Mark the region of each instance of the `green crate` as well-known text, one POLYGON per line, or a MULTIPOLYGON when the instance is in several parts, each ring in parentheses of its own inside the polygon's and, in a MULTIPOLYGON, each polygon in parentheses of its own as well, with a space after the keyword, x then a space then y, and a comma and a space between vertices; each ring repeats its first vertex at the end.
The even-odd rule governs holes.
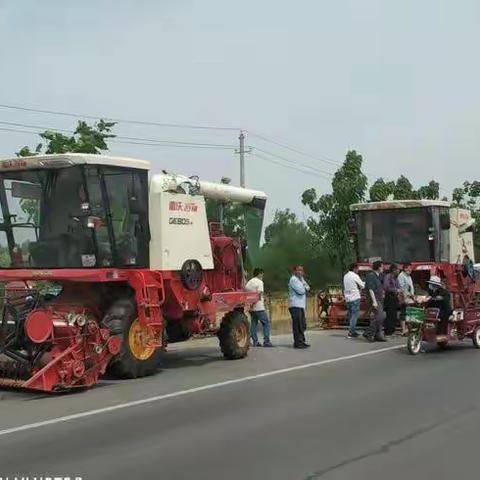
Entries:
POLYGON ((413 307, 407 307, 406 310, 406 322, 420 324, 424 322, 425 320, 425 310, 421 308, 413 307))

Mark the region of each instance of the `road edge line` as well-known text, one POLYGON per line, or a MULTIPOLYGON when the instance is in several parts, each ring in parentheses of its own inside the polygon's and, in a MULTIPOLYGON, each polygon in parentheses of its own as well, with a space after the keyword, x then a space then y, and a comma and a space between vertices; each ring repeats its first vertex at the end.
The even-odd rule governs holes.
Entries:
POLYGON ((404 345, 396 345, 389 347, 381 348, 344 356, 309 363, 265 372, 216 383, 201 386, 146 398, 77 413, 41 421, 0 430, 0 436, 5 436, 11 434, 80 419, 101 414, 152 403, 214 389, 226 386, 238 384, 258 379, 306 369, 373 355, 404 348, 404 345))

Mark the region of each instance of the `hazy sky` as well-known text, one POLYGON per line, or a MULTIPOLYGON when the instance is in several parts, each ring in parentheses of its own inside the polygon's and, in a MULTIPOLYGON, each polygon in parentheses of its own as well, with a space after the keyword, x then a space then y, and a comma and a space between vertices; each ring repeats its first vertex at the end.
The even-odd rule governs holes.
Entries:
MULTIPOLYGON (((247 143, 288 159, 275 161, 307 164, 331 172, 336 166, 319 161, 322 157, 340 162, 349 148, 364 154, 366 172, 372 177, 394 178, 403 173, 418 183, 438 178, 445 194, 465 179, 479 179, 480 109, 480 0, 296 0, 244 0, 240 3, 227 0, 0 0, 0 103, 112 117, 174 123, 240 127, 308 152, 318 160, 310 159, 248 135, 247 143)), ((238 159, 231 149, 210 149, 112 144, 111 152, 153 160, 155 170, 166 169, 214 180, 226 175, 238 182, 238 159)), ((322 192, 329 190, 329 180, 249 157, 247 161, 247 185, 268 192, 270 216, 274 209, 288 207, 305 216, 299 198, 304 189, 313 186, 322 192)), ((115 130, 119 135, 164 140, 225 144, 237 144, 238 131, 175 129, 122 124, 115 130)), ((70 129, 75 119, 0 109, 0 121, 70 129)), ((35 135, 0 130, 0 156, 10 156, 21 144, 36 144, 35 135)))

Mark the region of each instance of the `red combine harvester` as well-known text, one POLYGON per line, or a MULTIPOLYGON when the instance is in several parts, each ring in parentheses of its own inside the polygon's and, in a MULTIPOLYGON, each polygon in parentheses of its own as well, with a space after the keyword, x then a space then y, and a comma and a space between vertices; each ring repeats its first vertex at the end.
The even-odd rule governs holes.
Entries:
MULTIPOLYGON (((406 201, 386 201, 352 205, 351 209, 353 215, 351 231, 355 244, 360 275, 365 276, 374 260, 383 260, 386 266, 391 263, 411 263, 413 271, 412 276, 419 305, 428 294, 427 280, 433 275, 440 276, 451 293, 455 319, 466 319, 465 328, 460 329, 458 325, 450 325, 449 329, 455 336, 457 331, 460 337, 472 334, 472 328, 480 318, 480 308, 477 304, 480 299, 480 287, 473 265, 474 258, 473 237, 472 231, 474 223, 469 211, 464 209, 452 208, 449 202, 425 200, 410 200, 406 201)), ((327 325, 331 327, 346 325, 346 308, 341 290, 331 294, 327 325)), ((362 298, 360 321, 368 322, 370 313, 365 298, 362 298)))
POLYGON ((0 385, 48 391, 59 391, 94 385, 106 370, 118 378, 136 378, 154 373, 158 369, 159 354, 168 342, 184 340, 195 334, 217 333, 222 352, 228 360, 246 357, 249 347, 249 323, 243 309, 258 299, 258 294, 245 292, 242 256, 245 251, 239 240, 225 236, 221 224, 208 224, 205 199, 220 206, 227 202, 238 202, 244 205, 247 231, 251 240, 259 241, 266 198, 265 193, 202 181, 197 178, 165 174, 149 175, 149 163, 139 160, 80 154, 63 154, 20 158, 0 162, 0 281, 4 283, 3 314, 0 321, 0 385), (223 314, 219 327, 216 318, 223 314))

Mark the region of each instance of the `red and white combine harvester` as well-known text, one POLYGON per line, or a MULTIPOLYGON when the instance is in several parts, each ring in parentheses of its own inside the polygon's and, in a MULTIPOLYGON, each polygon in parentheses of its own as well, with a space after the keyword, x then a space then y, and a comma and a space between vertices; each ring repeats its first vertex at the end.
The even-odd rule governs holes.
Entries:
POLYGON ((153 374, 158 368, 159 354, 168 341, 185 340, 194 334, 217 333, 222 352, 228 360, 246 357, 249 347, 249 324, 243 309, 258 299, 258 294, 245 292, 242 256, 245 250, 239 240, 225 236, 221 225, 207 222, 206 200, 221 207, 224 203, 238 202, 244 205, 248 238, 259 241, 266 198, 264 193, 177 175, 149 174, 149 163, 139 160, 80 154, 63 154, 20 158, 0 162, 0 281, 5 283, 3 314, 0 320, 0 385, 50 391, 59 391, 94 385, 107 369, 117 378, 132 378, 153 374))
MULTIPOLYGON (((355 246, 360 275, 364 277, 375 260, 382 260, 387 267, 390 263, 402 264, 411 263, 413 271, 412 276, 419 305, 428 294, 427 280, 432 276, 439 276, 452 295, 452 303, 454 310, 453 320, 439 343, 454 339, 472 335, 480 318, 479 294, 480 288, 474 268, 473 226, 474 222, 469 211, 464 209, 454 208, 448 202, 427 200, 407 200, 405 201, 386 201, 352 205, 352 222, 349 226, 355 246)), ((340 290, 331 295, 327 322, 327 326, 335 327, 346 324, 346 310, 343 295, 340 290)), ((362 297, 360 321, 368 321, 370 314, 365 298, 362 297)))

